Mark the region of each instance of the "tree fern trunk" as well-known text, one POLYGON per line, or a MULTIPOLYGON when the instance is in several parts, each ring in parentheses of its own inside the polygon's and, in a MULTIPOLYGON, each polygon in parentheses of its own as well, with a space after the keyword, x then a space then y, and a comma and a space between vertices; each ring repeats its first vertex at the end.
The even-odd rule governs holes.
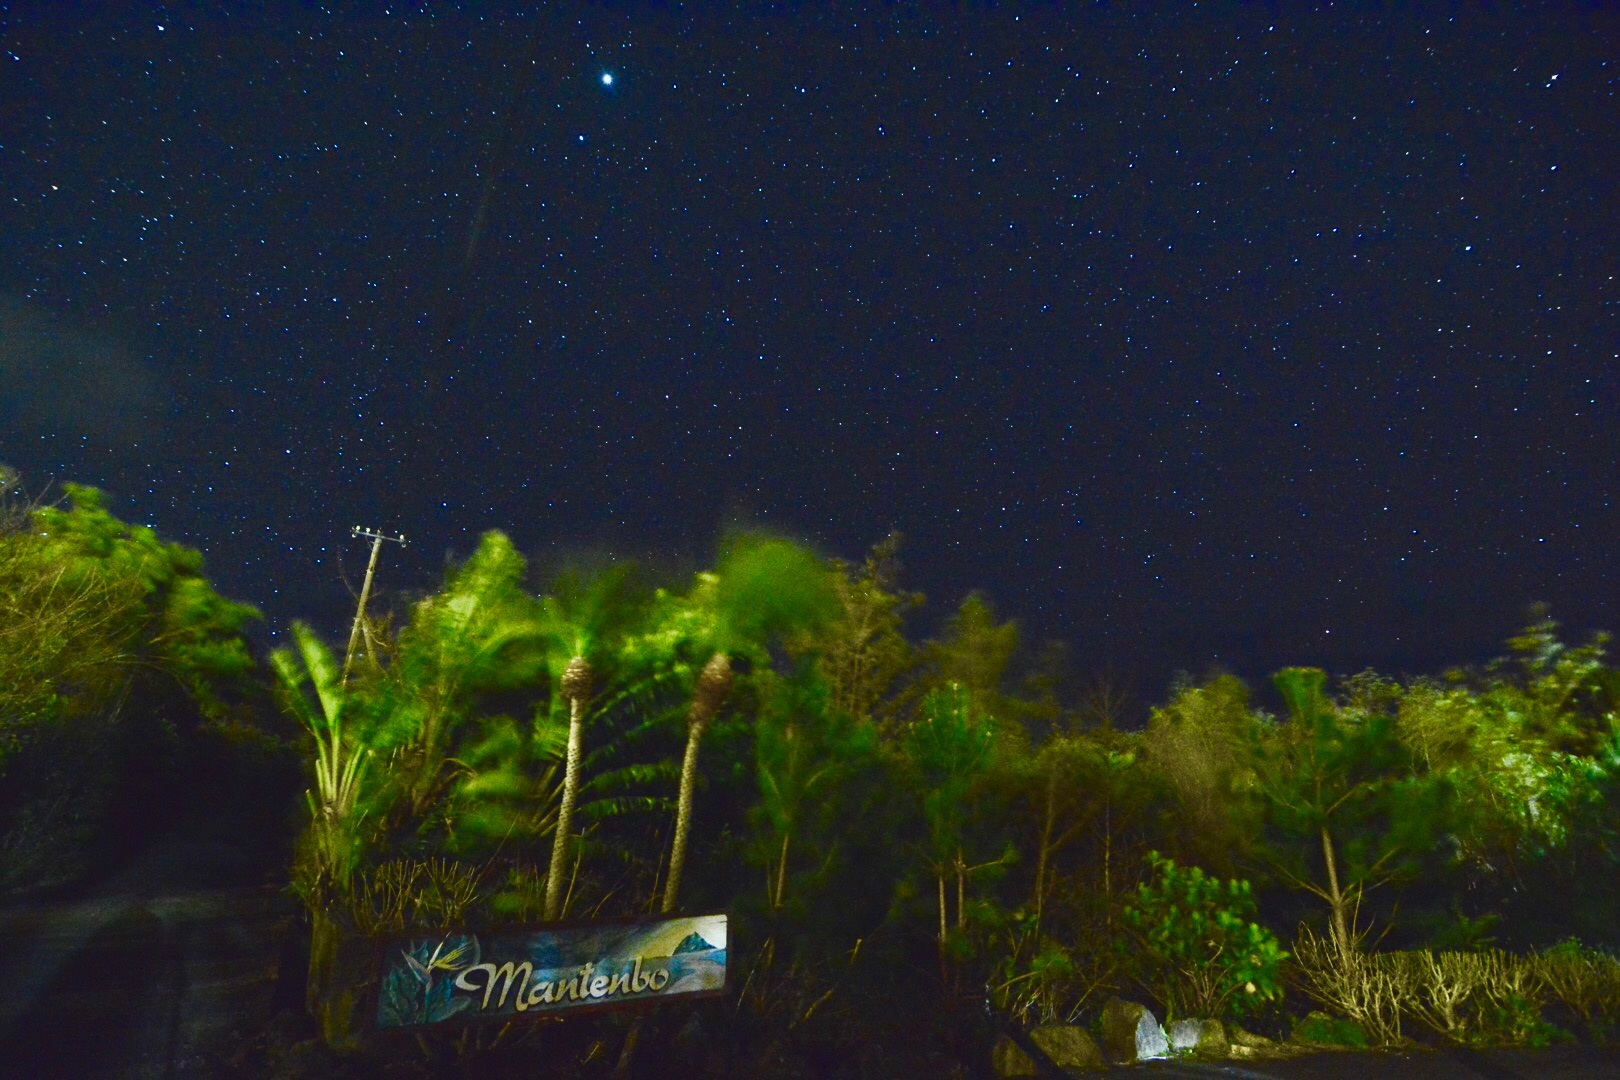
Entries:
POLYGON ((584 700, 575 697, 570 703, 570 721, 565 763, 564 785, 554 832, 553 848, 546 884, 544 918, 549 921, 560 918, 562 914, 567 848, 572 829, 572 820, 578 789, 583 720, 584 700))
POLYGON ((679 887, 687 851, 697 770, 697 755, 702 736, 708 724, 718 713, 732 683, 733 675, 730 659, 724 651, 717 651, 701 671, 696 684, 688 717, 688 739, 683 762, 669 872, 661 910, 667 914, 676 909, 679 887))
POLYGON ((672 844, 669 874, 661 907, 662 912, 671 913, 676 909, 679 887, 686 857, 697 771, 698 748, 707 722, 707 718, 694 718, 689 724, 680 782, 674 836, 672 844))

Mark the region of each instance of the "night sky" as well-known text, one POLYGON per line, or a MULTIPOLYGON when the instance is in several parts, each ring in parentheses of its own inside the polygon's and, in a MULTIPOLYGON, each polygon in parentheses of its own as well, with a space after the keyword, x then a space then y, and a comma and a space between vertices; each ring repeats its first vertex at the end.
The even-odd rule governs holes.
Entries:
POLYGON ((276 632, 297 616, 340 632, 366 553, 351 524, 406 532, 411 547, 385 553, 380 587, 395 597, 429 589, 485 528, 500 527, 543 564, 576 550, 701 565, 727 522, 760 522, 852 559, 893 528, 906 533, 906 583, 930 596, 921 631, 976 587, 1038 640, 1067 639, 1077 670, 1115 668, 1158 697, 1173 670, 1223 666, 1253 679, 1289 662, 1413 672, 1495 656, 1531 601, 1546 600, 1574 637, 1617 620, 1620 353, 1620 17, 1611 5, 1484 13, 1468 5, 1311 13, 1285 5, 854 13, 817 4, 746 17, 623 6, 564 16, 478 17, 436 3, 389 15, 330 15, 310 7, 38 4, 0 6, 0 457, 38 486, 53 477, 106 487, 119 514, 202 550, 222 590, 261 605, 276 632))

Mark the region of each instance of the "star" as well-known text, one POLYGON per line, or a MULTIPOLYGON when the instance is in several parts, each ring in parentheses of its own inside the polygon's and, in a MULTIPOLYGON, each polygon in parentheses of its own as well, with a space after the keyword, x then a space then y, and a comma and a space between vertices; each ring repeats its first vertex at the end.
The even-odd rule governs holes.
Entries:
POLYGON ((603 72, 601 76, 601 81, 604 86, 611 86, 614 81, 614 75, 610 72, 603 72))

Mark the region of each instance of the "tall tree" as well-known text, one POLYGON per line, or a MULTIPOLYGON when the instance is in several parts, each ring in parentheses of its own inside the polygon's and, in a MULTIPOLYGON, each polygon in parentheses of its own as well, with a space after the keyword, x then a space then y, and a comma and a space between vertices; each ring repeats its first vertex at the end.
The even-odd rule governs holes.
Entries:
POLYGON ((832 582, 838 598, 838 612, 821 630, 794 636, 789 649, 796 656, 813 655, 829 689, 829 707, 858 719, 880 721, 892 718, 892 699, 898 682, 919 663, 918 651, 905 637, 904 616, 922 602, 922 595, 898 591, 900 535, 896 532, 874 546, 859 567, 838 560, 832 563, 832 582))
POLYGON ((995 764, 999 740, 995 722, 977 708, 967 687, 949 685, 930 692, 922 701, 903 741, 909 780, 920 797, 937 897, 938 928, 936 938, 943 976, 952 932, 966 929, 966 881, 976 866, 970 865, 965 852, 965 834, 975 794, 995 764), (956 902, 955 920, 950 917, 947 885, 954 879, 956 902))
POLYGON ((749 655, 763 665, 769 662, 767 646, 787 635, 825 626, 838 612, 837 595, 826 566, 808 550, 789 541, 755 534, 736 534, 724 544, 716 573, 700 575, 696 587, 684 600, 669 606, 667 616, 673 631, 684 636, 699 653, 709 656, 698 673, 687 713, 687 738, 682 764, 674 833, 662 905, 665 912, 676 909, 688 846, 696 784, 698 751, 703 735, 722 707, 734 680, 733 655, 749 655))
POLYGON ((1272 829, 1268 862, 1288 883, 1318 897, 1327 907, 1331 943, 1343 958, 1356 951, 1366 930, 1359 915, 1367 895, 1377 887, 1411 877, 1432 852, 1434 838, 1445 831, 1452 804, 1449 783, 1422 771, 1397 736, 1392 716, 1344 710, 1326 695, 1326 674, 1317 669, 1291 668, 1277 673, 1273 680, 1288 709, 1288 721, 1266 734, 1261 779, 1272 829))
POLYGON ((914 700, 935 690, 956 687, 966 694, 974 710, 1003 724, 1015 723, 1027 710, 1026 705, 1005 693, 1009 670, 1021 644, 1021 634, 1016 621, 998 622, 988 599, 978 592, 970 593, 947 620, 942 634, 923 645, 922 670, 910 689, 914 700))
POLYGON ((1232 874, 1259 825, 1259 766, 1254 750, 1265 725, 1249 707, 1249 690, 1239 679, 1225 674, 1201 686, 1182 687, 1167 705, 1153 709, 1141 743, 1145 765, 1163 779, 1175 802, 1173 813, 1180 823, 1173 850, 1182 860, 1232 874))

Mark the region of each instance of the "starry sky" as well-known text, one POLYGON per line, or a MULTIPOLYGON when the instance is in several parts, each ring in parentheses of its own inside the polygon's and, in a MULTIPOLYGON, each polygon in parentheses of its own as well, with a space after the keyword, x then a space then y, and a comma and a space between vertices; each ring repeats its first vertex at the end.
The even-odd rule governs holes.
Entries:
POLYGON ((367 553, 351 524, 405 532, 412 546, 385 552, 380 588, 396 597, 431 588, 486 528, 501 527, 543 564, 575 551, 699 566, 728 522, 763 523, 851 559, 894 528, 905 533, 905 583, 928 594, 922 631, 975 587, 1039 639, 1067 640, 1076 669, 1123 671, 1157 696, 1173 671, 1224 667, 1254 679, 1289 662, 1416 672, 1495 656, 1531 601, 1546 600, 1574 637, 1616 619, 1620 261, 1620 15, 1605 5, 1536 8, 1175 5, 904 10, 805 5, 740 14, 621 5, 542 15, 433 3, 335 13, 304 5, 97 5, 0 3, 0 456, 32 482, 69 479, 108 488, 118 513, 202 550, 221 589, 261 605, 271 632, 298 616, 339 632, 367 553))

